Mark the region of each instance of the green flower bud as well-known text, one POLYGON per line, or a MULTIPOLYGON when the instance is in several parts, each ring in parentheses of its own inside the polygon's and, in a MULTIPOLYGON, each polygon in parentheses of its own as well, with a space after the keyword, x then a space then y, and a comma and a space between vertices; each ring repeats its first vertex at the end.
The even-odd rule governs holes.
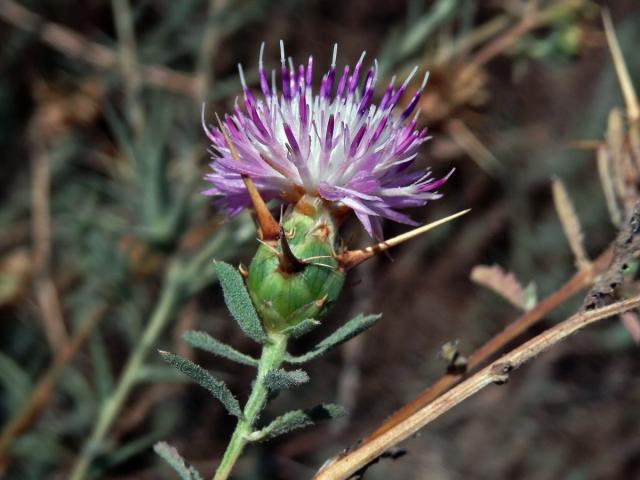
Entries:
POLYGON ((320 319, 326 314, 338 297, 344 284, 345 273, 339 266, 335 257, 336 225, 330 211, 318 197, 304 197, 296 205, 288 210, 283 219, 283 230, 285 241, 260 246, 249 267, 247 283, 252 300, 266 330, 273 332, 279 332, 306 319, 320 319))

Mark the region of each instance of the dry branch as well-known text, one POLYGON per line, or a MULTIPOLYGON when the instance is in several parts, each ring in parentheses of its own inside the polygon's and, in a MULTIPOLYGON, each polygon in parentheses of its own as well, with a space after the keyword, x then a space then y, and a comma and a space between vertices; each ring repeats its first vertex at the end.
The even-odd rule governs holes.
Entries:
POLYGON ((506 381, 511 373, 527 362, 581 329, 602 319, 631 310, 640 306, 640 295, 602 308, 578 313, 568 319, 526 342, 475 374, 434 401, 428 404, 372 441, 342 458, 324 467, 314 478, 318 480, 341 480, 349 478, 396 444, 406 439, 437 418, 490 384, 500 384, 506 381))
POLYGON ((43 328, 51 349, 57 353, 63 351, 68 343, 69 339, 63 316, 61 302, 51 273, 52 245, 52 225, 50 207, 51 180, 50 161, 43 139, 38 135, 39 123, 36 118, 32 123, 29 137, 31 172, 31 221, 32 257, 34 276, 33 286, 43 324, 43 328))
MULTIPOLYGON (((594 279, 599 273, 603 272, 611 260, 611 250, 607 250, 594 261, 592 270, 579 272, 555 292, 510 324, 501 332, 495 336, 477 350, 470 355, 467 370, 472 370, 496 354, 508 344, 534 325, 550 312, 582 290, 591 285, 594 279)), ((381 434, 425 405, 457 383, 462 378, 462 374, 446 374, 425 390, 414 400, 392 415, 375 431, 364 440, 363 444, 381 434)))

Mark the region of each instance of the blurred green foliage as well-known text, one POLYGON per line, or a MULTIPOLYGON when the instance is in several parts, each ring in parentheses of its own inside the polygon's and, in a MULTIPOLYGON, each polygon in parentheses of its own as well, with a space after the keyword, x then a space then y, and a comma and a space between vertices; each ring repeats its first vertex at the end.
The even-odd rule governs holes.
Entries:
MULTIPOLYGON (((572 272, 572 260, 550 201, 548 183, 552 173, 565 179, 579 213, 592 255, 607 244, 613 232, 589 155, 565 148, 572 139, 602 139, 607 112, 621 101, 613 71, 608 65, 602 42, 592 45, 600 32, 597 10, 591 2, 463 1, 353 2, 238 0, 131 2, 136 48, 132 53, 117 34, 110 2, 0 1, 0 154, 2 159, 0 225, 0 420, 5 428, 23 412, 35 387, 51 371, 55 377, 44 403, 9 444, 0 444, 0 465, 8 479, 44 479, 67 474, 120 382, 121 375, 170 291, 170 304, 163 309, 157 340, 148 346, 112 423, 90 452, 93 478, 125 476, 157 478, 151 445, 174 434, 190 459, 202 454, 196 443, 223 446, 230 428, 221 411, 213 412, 195 392, 176 399, 173 390, 185 381, 154 353, 158 347, 178 352, 181 332, 206 317, 205 329, 235 345, 240 342, 220 313, 221 295, 208 288, 217 280, 211 259, 246 260, 255 232, 248 214, 228 221, 201 196, 206 147, 200 125, 201 102, 208 102, 207 112, 230 110, 239 87, 234 64, 242 60, 249 82, 255 82, 258 44, 284 38, 300 58, 312 50, 324 67, 333 41, 352 58, 365 48, 377 55, 383 78, 410 70, 414 64, 430 66, 433 78, 423 116, 437 134, 429 153, 434 169, 459 168, 444 192, 447 200, 415 215, 418 220, 470 206, 479 214, 458 230, 446 228, 398 253, 395 264, 376 267, 376 286, 366 294, 382 306, 389 329, 375 338, 386 347, 372 350, 363 365, 369 375, 359 393, 377 404, 353 419, 367 432, 375 414, 382 417, 408 399, 440 371, 437 362, 425 362, 425 348, 437 350, 437 342, 455 335, 478 344, 496 331, 513 313, 489 294, 472 292, 464 280, 472 264, 499 261, 526 282, 534 280, 542 298, 554 290, 572 272), (52 280, 69 339, 82 334, 83 326, 95 324, 61 369, 54 365, 61 355, 46 335, 43 318, 53 314, 35 287, 39 278, 52 280), (535 2, 541 11, 555 11, 538 27, 524 33, 463 82, 457 74, 499 36, 518 25, 535 2), (488 173, 449 137, 448 120, 462 119, 500 162, 503 173, 488 173), (37 240, 39 226, 34 219, 34 191, 43 193, 51 225, 51 237, 37 240), (133 85, 118 61, 123 52, 135 55, 139 77, 133 85), (48 165, 50 179, 44 185, 33 176, 39 161, 48 165), (39 267, 32 258, 39 242, 52 250, 39 267), (376 395, 391 379, 398 384, 393 398, 376 395), (425 304, 429 305, 430 327, 424 327, 425 304), (397 328, 400 321, 414 322, 413 327, 397 328), (136 126, 136 108, 144 122, 136 126)), ((637 21, 630 15, 621 17, 618 34, 634 78, 639 78, 640 60, 632 53, 639 40, 637 21)), ((238 478, 304 478, 311 470, 284 475, 258 452, 238 478)), ((308 439, 307 457, 316 463, 348 442, 333 439, 308 439)), ((623 356, 632 343, 613 326, 598 339, 607 350, 623 356)), ((573 475, 594 479, 563 458, 549 458, 548 479, 573 475)), ((336 386, 335 358, 327 356, 312 397, 336 386)), ((623 12, 639 12, 632 2, 612 2, 623 12)), ((487 478, 499 478, 495 465, 480 465, 487 478)), ((318 341, 313 335, 301 345, 313 347, 318 341)), ((295 421, 308 422, 307 414, 301 411, 295 421)), ((546 393, 545 386, 532 385, 532 391, 546 393)), ((575 307, 571 305, 553 315, 563 315, 575 307)), ((345 319, 345 305, 334 317, 345 319)))

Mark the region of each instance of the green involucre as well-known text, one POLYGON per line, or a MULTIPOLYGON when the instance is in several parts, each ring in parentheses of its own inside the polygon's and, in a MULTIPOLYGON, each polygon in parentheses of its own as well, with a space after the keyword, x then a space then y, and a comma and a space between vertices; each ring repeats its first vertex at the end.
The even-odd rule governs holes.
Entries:
POLYGON ((321 208, 317 208, 313 217, 293 209, 288 212, 283 225, 287 235, 287 240, 294 255, 306 264, 298 271, 291 273, 283 272, 280 267, 278 256, 273 248, 279 251, 281 247, 260 246, 250 265, 248 279, 248 288, 253 302, 266 330, 279 333, 308 319, 320 319, 326 314, 337 299, 343 287, 345 274, 340 268, 335 258, 335 227, 329 214, 321 208))

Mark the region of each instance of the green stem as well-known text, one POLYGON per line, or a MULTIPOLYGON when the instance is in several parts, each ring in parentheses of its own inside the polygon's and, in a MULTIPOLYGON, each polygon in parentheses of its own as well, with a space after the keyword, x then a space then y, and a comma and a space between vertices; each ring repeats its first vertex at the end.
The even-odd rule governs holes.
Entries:
POLYGON ((227 480, 234 466, 248 442, 247 437, 251 433, 255 423, 267 403, 268 391, 264 383, 264 378, 268 372, 279 367, 283 360, 286 351, 287 337, 283 335, 270 334, 271 343, 267 344, 263 347, 262 353, 259 363, 257 376, 252 391, 243 411, 243 417, 239 419, 235 430, 228 445, 222 460, 212 480, 227 480))
POLYGON ((141 339, 137 344, 134 351, 129 358, 114 392, 106 399, 99 412, 98 417, 91 434, 77 460, 70 475, 69 480, 82 480, 86 478, 92 462, 101 449, 104 438, 120 411, 130 392, 136 383, 138 373, 145 360, 150 349, 156 342, 158 337, 175 312, 180 302, 181 296, 180 282, 168 280, 160 295, 160 299, 146 328, 141 339))

